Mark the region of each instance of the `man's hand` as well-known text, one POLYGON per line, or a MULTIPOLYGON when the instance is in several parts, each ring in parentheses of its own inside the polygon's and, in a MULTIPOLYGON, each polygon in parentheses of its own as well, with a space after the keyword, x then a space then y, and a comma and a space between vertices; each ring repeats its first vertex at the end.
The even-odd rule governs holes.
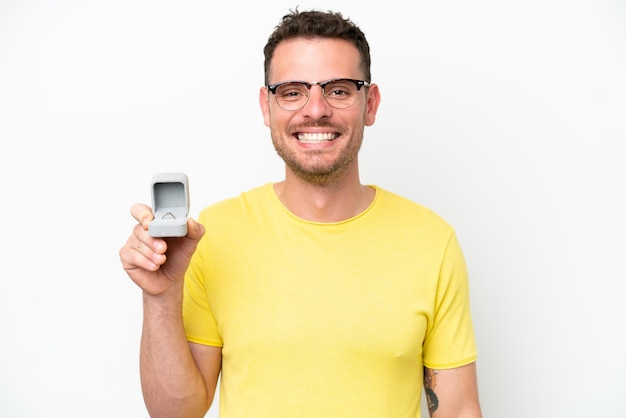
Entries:
POLYGON ((120 257, 123 267, 129 276, 144 292, 145 296, 164 297, 170 293, 180 295, 183 279, 191 258, 199 242, 205 231, 203 226, 191 218, 187 219, 188 235, 180 238, 152 238, 148 232, 148 225, 153 219, 152 209, 148 206, 143 204, 136 204, 131 207, 131 215, 138 221, 126 243, 119 251, 120 257))

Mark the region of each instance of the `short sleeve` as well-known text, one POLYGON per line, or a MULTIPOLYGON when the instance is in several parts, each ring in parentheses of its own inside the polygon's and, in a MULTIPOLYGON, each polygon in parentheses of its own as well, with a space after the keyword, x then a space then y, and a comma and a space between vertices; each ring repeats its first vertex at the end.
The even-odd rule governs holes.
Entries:
POLYGON ((202 240, 192 258, 188 269, 185 276, 184 294, 183 303, 183 318, 185 330, 188 341, 204 345, 219 346, 223 345, 222 339, 219 333, 217 323, 211 309, 204 279, 203 258, 202 254, 203 250, 203 240, 202 240))
POLYGON ((424 366, 433 369, 448 369, 462 366, 475 361, 477 354, 470 307, 469 286, 468 273, 464 257, 455 233, 452 232, 442 259, 438 282, 432 321, 428 326, 423 349, 424 366))

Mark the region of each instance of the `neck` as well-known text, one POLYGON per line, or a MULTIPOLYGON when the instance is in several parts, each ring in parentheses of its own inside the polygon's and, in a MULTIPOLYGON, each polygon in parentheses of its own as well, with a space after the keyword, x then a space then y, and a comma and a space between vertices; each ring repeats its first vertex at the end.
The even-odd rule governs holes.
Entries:
POLYGON ((342 178, 327 184, 321 184, 313 183, 303 179, 287 169, 285 181, 274 184, 274 189, 278 197, 285 207, 296 216, 309 221, 329 223, 342 221, 356 216, 364 211, 373 201, 375 194, 375 189, 361 184, 356 171, 351 176, 347 173, 342 178))

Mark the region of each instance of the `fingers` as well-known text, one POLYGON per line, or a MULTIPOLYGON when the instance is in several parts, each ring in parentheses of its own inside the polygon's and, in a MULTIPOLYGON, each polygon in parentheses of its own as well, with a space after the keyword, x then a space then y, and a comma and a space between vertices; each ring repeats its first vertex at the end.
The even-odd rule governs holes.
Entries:
POLYGON ((133 204, 131 207, 131 214, 142 226, 144 230, 147 230, 149 224, 154 218, 152 211, 150 207, 144 204, 133 204))
POLYGON ((166 241, 160 238, 151 237, 147 231, 147 226, 144 227, 141 223, 135 226, 134 231, 130 241, 132 251, 136 252, 136 261, 141 262, 140 267, 153 271, 157 269, 166 262, 166 258, 165 253, 167 249, 166 241))
POLYGON ((124 246, 120 251, 120 256, 124 269, 128 271, 139 269, 150 271, 156 271, 165 263, 166 259, 165 253, 167 249, 167 243, 162 239, 150 237, 146 227, 141 224, 136 224, 131 235, 124 246))
POLYGON ((167 246, 164 240, 151 237, 148 233, 149 224, 154 218, 152 210, 148 205, 138 203, 131 206, 131 214, 139 223, 133 230, 133 234, 128 242, 129 248, 129 254, 135 264, 139 267, 152 271, 157 270, 165 261, 165 253, 167 246))

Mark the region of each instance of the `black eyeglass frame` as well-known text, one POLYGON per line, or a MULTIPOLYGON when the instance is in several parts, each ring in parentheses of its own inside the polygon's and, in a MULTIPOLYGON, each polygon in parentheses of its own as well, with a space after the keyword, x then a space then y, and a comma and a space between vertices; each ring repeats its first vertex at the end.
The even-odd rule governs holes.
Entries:
MULTIPOLYGON (((360 80, 347 78, 334 78, 328 80, 317 82, 310 82, 298 80, 291 80, 283 81, 266 86, 269 92, 276 95, 276 89, 282 85, 293 83, 297 83, 305 86, 309 92, 307 99, 301 107, 297 109, 292 109, 295 111, 303 108, 307 104, 310 97, 310 92, 311 88, 315 85, 319 85, 321 87, 323 96, 326 101, 325 86, 331 83, 336 82, 348 81, 354 83, 357 89, 357 92, 361 90, 362 87, 370 87, 371 83, 364 80, 360 80)), ((353 103, 345 108, 351 107, 353 103)))

